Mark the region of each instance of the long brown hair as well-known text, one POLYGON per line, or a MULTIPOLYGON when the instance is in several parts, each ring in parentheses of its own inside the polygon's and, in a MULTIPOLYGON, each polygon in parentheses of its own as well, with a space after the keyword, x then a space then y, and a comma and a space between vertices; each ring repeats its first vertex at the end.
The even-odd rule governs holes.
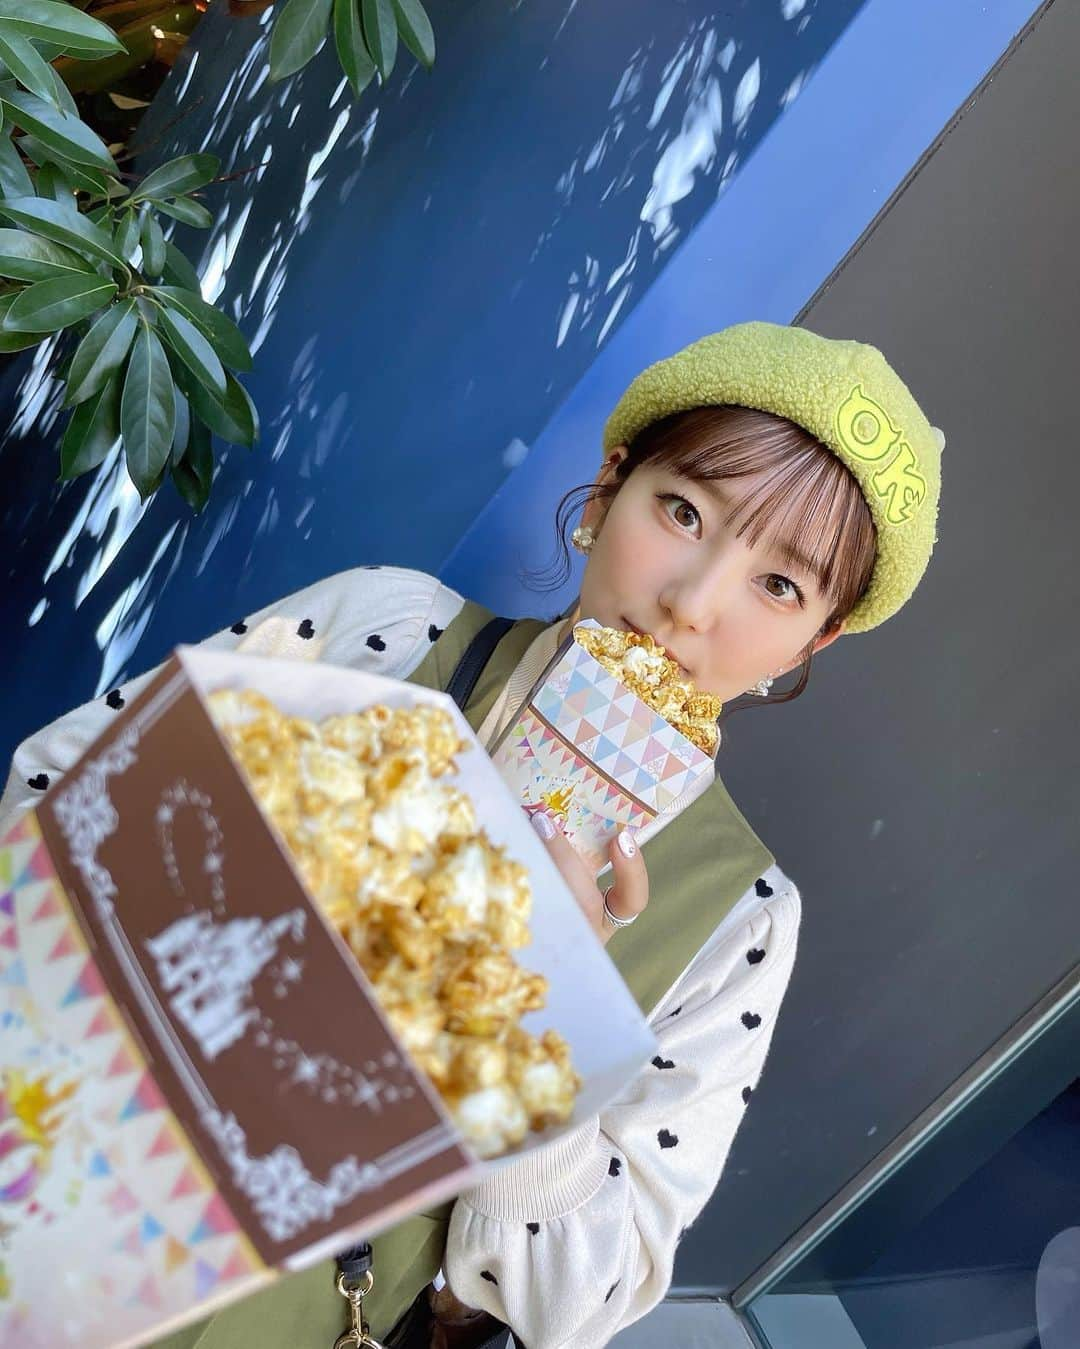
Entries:
MULTIPOLYGON (((737 532, 755 546, 768 531, 808 557, 820 573, 823 592, 830 602, 830 612, 818 635, 831 633, 853 609, 869 586, 876 555, 876 529, 861 489, 841 459, 798 424, 774 414, 740 406, 700 407, 666 416, 650 424, 630 441, 627 458, 617 466, 613 482, 575 487, 562 498, 556 516, 559 552, 544 577, 544 588, 556 588, 570 575, 567 529, 580 510, 592 500, 610 503, 632 473, 646 463, 669 469, 692 481, 737 480, 768 469, 762 484, 729 512, 726 522, 729 528, 742 516, 737 532)), ((812 642, 804 655, 797 682, 788 692, 736 700, 725 707, 724 718, 743 707, 791 701, 802 694, 809 680, 812 661, 812 642)))

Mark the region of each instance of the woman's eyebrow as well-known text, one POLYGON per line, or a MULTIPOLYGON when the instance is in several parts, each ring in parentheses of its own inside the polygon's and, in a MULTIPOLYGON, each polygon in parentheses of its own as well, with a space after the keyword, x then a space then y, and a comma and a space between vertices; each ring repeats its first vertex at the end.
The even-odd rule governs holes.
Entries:
POLYGON ((772 551, 782 557, 785 562, 815 579, 820 592, 824 593, 825 588, 823 567, 816 560, 806 557, 801 551, 785 541, 777 541, 770 546, 772 551))

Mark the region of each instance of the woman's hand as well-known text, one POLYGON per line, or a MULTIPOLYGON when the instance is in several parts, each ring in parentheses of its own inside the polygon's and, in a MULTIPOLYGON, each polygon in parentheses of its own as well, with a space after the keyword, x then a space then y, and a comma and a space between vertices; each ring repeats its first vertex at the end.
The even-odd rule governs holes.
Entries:
MULTIPOLYGON (((593 929, 604 945, 617 930, 604 916, 603 907, 605 895, 598 886, 593 871, 564 835, 557 820, 543 812, 531 816, 533 825, 593 929)), ((609 908, 618 917, 632 918, 646 909, 649 896, 649 883, 644 859, 631 830, 623 830, 608 846, 613 872, 613 885, 605 892, 609 908)))

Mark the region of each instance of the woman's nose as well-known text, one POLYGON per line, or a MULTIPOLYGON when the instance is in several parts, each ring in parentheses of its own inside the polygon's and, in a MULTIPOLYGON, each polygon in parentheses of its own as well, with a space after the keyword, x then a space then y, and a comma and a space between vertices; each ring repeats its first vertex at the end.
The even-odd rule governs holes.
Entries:
POLYGON ((731 604, 738 581, 739 562, 733 549, 711 559, 709 563, 672 579, 659 598, 662 607, 666 609, 675 627, 699 633, 708 630, 731 604))
POLYGON ((708 630, 713 623, 717 609, 718 594, 699 582, 691 584, 682 582, 667 588, 660 598, 661 606, 666 609, 675 628, 699 633, 708 630))

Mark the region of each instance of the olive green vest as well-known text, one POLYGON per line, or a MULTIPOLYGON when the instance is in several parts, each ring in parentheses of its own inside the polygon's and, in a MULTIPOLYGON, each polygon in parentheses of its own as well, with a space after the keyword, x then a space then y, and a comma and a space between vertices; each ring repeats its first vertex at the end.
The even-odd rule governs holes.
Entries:
MULTIPOLYGON (((650 877, 650 904, 633 925, 615 934, 605 948, 646 1016, 651 1012, 737 900, 774 860, 735 806, 719 780, 642 849, 650 877)), ((328 1262, 280 1280, 265 1290, 157 1343, 158 1349, 330 1349, 345 1326, 345 1303, 334 1290, 334 1265, 328 1262)), ((441 1266, 451 1202, 409 1218, 373 1240, 375 1286, 364 1307, 374 1336, 382 1338, 441 1266)), ((464 712, 471 726, 477 730, 536 635, 548 624, 522 619, 505 634, 479 678, 464 712)), ((412 682, 437 690, 444 690, 471 640, 492 616, 469 601, 411 676, 412 682)))

